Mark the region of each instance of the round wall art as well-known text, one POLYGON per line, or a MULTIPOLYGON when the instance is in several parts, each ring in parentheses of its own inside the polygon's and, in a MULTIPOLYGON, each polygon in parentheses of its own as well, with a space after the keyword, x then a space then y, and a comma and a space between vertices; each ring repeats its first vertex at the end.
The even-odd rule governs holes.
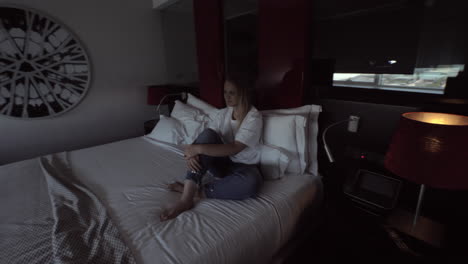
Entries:
POLYGON ((61 24, 47 16, 31 10, 16 7, 0 6, 0 115, 18 118, 37 118, 57 115, 63 113, 77 105, 83 98, 87 92, 91 77, 89 59, 84 49, 76 37, 61 24))

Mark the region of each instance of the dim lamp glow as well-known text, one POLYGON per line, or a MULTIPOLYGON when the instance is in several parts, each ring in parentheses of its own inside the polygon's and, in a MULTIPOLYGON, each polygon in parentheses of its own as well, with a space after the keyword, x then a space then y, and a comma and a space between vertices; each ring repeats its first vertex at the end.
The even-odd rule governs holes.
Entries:
POLYGON ((433 118, 435 119, 432 119, 424 122, 435 124, 449 125, 450 123, 445 120, 441 118, 437 119, 438 118, 433 118))
POLYGON ((411 113, 407 113, 403 114, 404 117, 412 120, 431 124, 446 125, 460 125, 458 126, 468 125, 468 117, 459 115, 451 114, 440 113, 420 112, 409 112, 411 113))

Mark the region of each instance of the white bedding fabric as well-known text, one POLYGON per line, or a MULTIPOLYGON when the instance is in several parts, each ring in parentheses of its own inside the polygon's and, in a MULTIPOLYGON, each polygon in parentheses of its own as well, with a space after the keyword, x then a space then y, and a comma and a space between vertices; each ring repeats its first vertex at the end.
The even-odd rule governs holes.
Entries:
POLYGON ((119 231, 104 206, 99 199, 76 179, 69 167, 64 153, 25 161, 4 166, 0 168, 0 220, 0 263, 19 264, 27 263, 34 264, 52 263, 56 264, 89 263, 121 263, 132 264, 136 263, 131 252, 122 239, 119 231))
MULTIPOLYGON (((197 203, 193 209, 183 213, 173 220, 160 222, 159 215, 166 205, 176 201, 180 194, 168 191, 166 187, 169 182, 183 179, 185 172, 185 162, 179 149, 144 137, 140 137, 71 152, 67 154, 73 174, 98 197, 107 209, 127 246, 131 249, 137 263, 268 263, 292 233, 295 224, 304 208, 315 201, 319 201, 321 182, 319 177, 310 175, 287 176, 279 180, 265 182, 257 198, 240 201, 205 199, 197 203)), ((19 190, 21 186, 10 186, 19 190)))

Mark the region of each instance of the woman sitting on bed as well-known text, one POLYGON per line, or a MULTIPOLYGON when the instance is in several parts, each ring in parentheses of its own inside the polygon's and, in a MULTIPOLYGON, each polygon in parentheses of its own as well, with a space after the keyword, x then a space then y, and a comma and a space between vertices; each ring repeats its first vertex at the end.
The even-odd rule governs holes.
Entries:
POLYGON ((192 208, 194 204, 194 197, 207 198, 240 200, 255 196, 262 182, 262 177, 257 166, 260 160, 259 145, 263 125, 261 113, 251 105, 248 99, 248 83, 239 77, 229 76, 224 85, 224 97, 227 107, 221 110, 210 127, 202 132, 192 145, 188 145, 185 150, 185 156, 188 168, 184 183, 177 182, 169 185, 170 190, 182 192, 182 196, 178 202, 163 211, 159 218, 163 221, 174 218, 183 212, 192 208), (208 172, 216 179, 201 187, 203 175, 208 172))

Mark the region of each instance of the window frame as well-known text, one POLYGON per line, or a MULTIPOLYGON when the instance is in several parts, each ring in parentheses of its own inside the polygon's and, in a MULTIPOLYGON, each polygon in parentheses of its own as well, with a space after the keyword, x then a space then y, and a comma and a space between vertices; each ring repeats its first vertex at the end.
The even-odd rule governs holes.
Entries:
MULTIPOLYGON (((453 100, 442 94, 431 94, 411 92, 366 88, 360 88, 344 86, 332 86, 327 89, 323 89, 319 94, 320 99, 335 99, 339 100, 363 102, 381 104, 395 105, 415 107, 425 107, 428 105, 444 104, 447 99, 453 100)), ((468 104, 468 99, 459 99, 465 103, 463 104, 468 104)))
POLYGON ((375 74, 374 82, 371 83, 346 81, 337 81, 333 80, 333 86, 346 87, 356 89, 354 88, 371 89, 378 90, 395 91, 411 93, 425 94, 429 94, 444 95, 445 88, 418 87, 398 85, 388 85, 380 84, 383 78, 382 74, 375 74), (413 90, 415 90, 422 90, 419 92, 413 90), (433 92, 429 92, 432 90, 433 92))

